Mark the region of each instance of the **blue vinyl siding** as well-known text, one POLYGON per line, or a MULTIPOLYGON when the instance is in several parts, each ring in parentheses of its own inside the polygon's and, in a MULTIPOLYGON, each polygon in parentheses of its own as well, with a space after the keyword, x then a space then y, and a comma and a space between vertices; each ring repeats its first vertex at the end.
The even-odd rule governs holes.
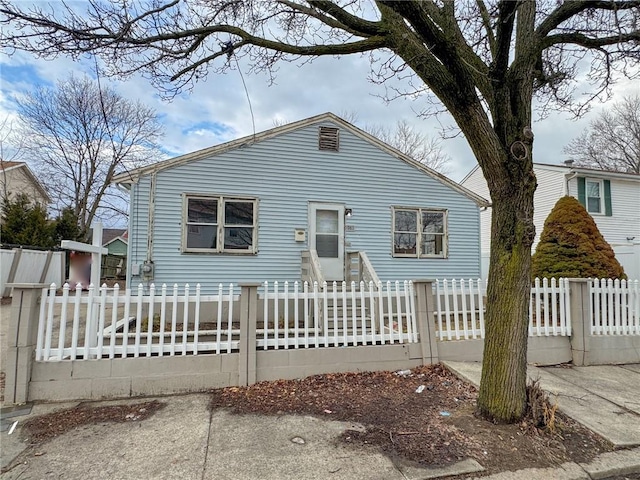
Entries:
MULTIPOLYGON (((353 216, 346 219, 346 250, 365 250, 381 280, 424 278, 476 278, 480 275, 479 207, 467 197, 344 129, 340 128, 340 152, 318 151, 318 125, 335 126, 328 120, 260 142, 158 172, 156 178, 153 253, 155 283, 200 283, 208 290, 219 282, 292 281, 300 278, 300 251, 308 249, 308 206, 310 201, 342 203, 353 210, 353 216), (258 197, 258 254, 248 256, 181 253, 183 193, 258 197), (392 258, 392 205, 440 208, 448 209, 449 254, 447 259, 392 258), (294 228, 307 228, 307 242, 294 242, 294 228)), ((137 186, 138 206, 136 215, 136 193, 132 191, 132 262, 142 263, 146 256, 149 179, 146 175, 137 186)), ((139 279, 133 277, 133 286, 139 279)))

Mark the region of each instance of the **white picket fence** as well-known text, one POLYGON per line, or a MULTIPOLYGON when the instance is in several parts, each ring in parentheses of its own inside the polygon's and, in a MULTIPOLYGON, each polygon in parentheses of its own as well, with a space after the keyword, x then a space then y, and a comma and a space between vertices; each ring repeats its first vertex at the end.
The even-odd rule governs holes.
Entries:
POLYGON ((638 279, 632 281, 604 279, 594 279, 589 281, 591 305, 591 335, 640 335, 640 287, 638 279))
MULTIPOLYGON (((88 291, 64 285, 60 293, 54 284, 43 291, 37 337, 36 361, 75 359, 230 353, 238 351, 240 338, 239 305, 241 289, 236 286, 219 284, 215 292, 204 295, 199 285, 149 287, 147 292, 141 284, 136 290, 90 286, 88 291)), ((419 342, 413 282, 338 283, 264 282, 258 294, 258 310, 256 320, 256 347, 263 350, 381 345, 419 342)), ((436 280, 433 287, 435 302, 434 314, 439 341, 485 338, 486 281, 477 279, 436 280)), ((591 333, 598 335, 640 335, 640 286, 638 281, 603 280, 590 280, 591 318, 591 333)), ((536 279, 531 290, 529 336, 571 336, 571 318, 568 279, 536 279)))
POLYGON ((181 355, 204 353, 229 353, 238 349, 239 333, 233 322, 233 304, 239 300, 239 289, 231 284, 226 288, 219 283, 217 294, 203 296, 199 284, 193 290, 188 284, 181 288, 175 285, 171 289, 164 285, 158 291, 153 284, 146 295, 142 285, 134 292, 128 289, 121 293, 117 284, 114 288, 107 288, 105 284, 96 291, 91 285, 86 293, 79 284, 73 291, 68 283, 63 286, 62 295, 56 296, 56 285, 52 284, 48 290, 44 290, 39 319, 37 339, 36 360, 41 361, 69 359, 73 360, 109 357, 181 355), (208 303, 217 306, 204 317, 201 306, 208 303))
MULTIPOLYGON (((451 280, 437 280, 434 284, 436 326, 439 340, 455 340, 484 338, 485 330, 484 316, 486 311, 486 281, 478 279, 455 279, 451 280)), ((529 314, 529 336, 571 336, 569 289, 568 279, 536 279, 531 290, 529 314)))
POLYGON ((257 347, 263 349, 309 348, 406 343, 418 343, 418 336, 413 285, 410 281, 381 283, 343 282, 323 283, 321 289, 316 281, 313 285, 286 282, 282 284, 265 282, 259 298, 263 301, 262 328, 257 330, 257 347))
MULTIPOLYGON (((229 353, 238 351, 240 336, 239 309, 240 287, 220 284, 216 293, 204 295, 199 284, 193 290, 189 285, 157 288, 152 284, 147 293, 141 284, 138 289, 121 291, 117 285, 111 289, 104 285, 97 290, 92 286, 85 292, 80 285, 73 289, 67 283, 63 286, 61 295, 57 295, 57 285, 53 284, 43 291, 37 337, 36 360, 40 361, 149 356, 182 355, 204 353, 229 353)), ((418 342, 413 286, 410 281, 381 284, 325 283, 321 289, 317 284, 265 282, 258 298, 263 303, 257 319, 256 340, 257 349, 309 348, 404 343, 418 342)))

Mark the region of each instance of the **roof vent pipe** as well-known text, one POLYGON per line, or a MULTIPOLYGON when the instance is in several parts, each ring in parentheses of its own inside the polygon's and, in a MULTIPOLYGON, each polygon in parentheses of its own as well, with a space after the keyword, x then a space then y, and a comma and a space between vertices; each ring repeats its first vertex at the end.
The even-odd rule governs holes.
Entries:
POLYGON ((574 162, 574 160, 572 159, 568 159, 564 161, 565 166, 570 167, 572 167, 574 162))

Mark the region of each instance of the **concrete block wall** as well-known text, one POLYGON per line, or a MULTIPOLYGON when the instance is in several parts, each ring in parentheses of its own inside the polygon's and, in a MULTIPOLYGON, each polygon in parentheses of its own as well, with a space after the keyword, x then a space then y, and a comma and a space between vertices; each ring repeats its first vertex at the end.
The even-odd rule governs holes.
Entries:
POLYGON ((214 388, 238 385, 239 353, 217 355, 176 356, 103 359, 50 362, 36 362, 33 366, 29 390, 29 401, 57 401, 83 399, 96 399, 156 395, 198 391, 214 388))
POLYGON ((421 349, 419 344, 403 344, 401 345, 391 345, 335 347, 316 349, 264 351, 257 351, 257 358, 256 373, 257 381, 303 378, 312 375, 328 373, 395 370, 413 368, 423 364, 421 349))
MULTIPOLYGON (((528 341, 527 358, 527 362, 541 365, 556 365, 562 363, 566 363, 572 361, 570 338, 565 336, 551 336, 547 337, 529 337, 528 341)), ((438 341, 438 355, 440 360, 476 362, 481 362, 483 357, 484 339, 473 339, 471 340, 438 341)))
POLYGON ((607 336, 590 336, 589 341, 589 347, 585 359, 585 365, 619 364, 640 363, 640 335, 609 335, 607 336))
MULTIPOLYGON (((340 372, 406 369, 443 360, 482 361, 483 340, 436 341, 432 288, 430 281, 415 281, 417 325, 420 343, 406 344, 300 349, 256 350, 256 329, 261 309, 258 294, 259 284, 243 284, 240 300, 234 310, 238 313, 241 333, 238 353, 214 355, 148 357, 46 362, 34 362, 39 307, 38 300, 43 285, 15 285, 7 353, 5 403, 23 403, 27 401, 53 401, 109 398, 177 393, 229 386, 249 385, 258 381, 299 378, 315 374, 340 372)), ((590 336, 590 301, 587 281, 571 281, 572 337, 530 337, 528 347, 528 362, 547 365, 572 361, 576 365, 640 362, 640 335, 590 336)))

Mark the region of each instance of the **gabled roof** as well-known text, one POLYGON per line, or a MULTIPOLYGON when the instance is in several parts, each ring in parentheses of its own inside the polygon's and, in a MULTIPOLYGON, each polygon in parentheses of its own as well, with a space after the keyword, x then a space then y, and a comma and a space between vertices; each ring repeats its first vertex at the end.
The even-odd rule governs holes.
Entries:
MULTIPOLYGON (((103 228, 102 235, 102 246, 105 246, 118 238, 127 244, 128 229, 124 228, 103 228)), ((93 233, 93 228, 89 228, 89 237, 91 237, 93 233)))
POLYGON ((128 241, 126 237, 124 236, 117 236, 106 242, 103 242, 103 247, 106 247, 112 243, 119 240, 123 242, 126 246, 128 243, 128 241))
MULTIPOLYGON (((535 170, 536 167, 547 170, 555 170, 569 174, 574 173, 578 175, 607 178, 615 178, 623 180, 640 182, 640 175, 638 174, 627 172, 617 172, 563 164, 550 164, 535 162, 533 164, 535 170)), ((477 164, 461 181, 462 184, 481 167, 477 164)))
POLYGON ((5 171, 10 170, 10 169, 24 165, 27 165, 23 162, 9 161, 0 161, 0 168, 5 171))
POLYGON ((368 133, 353 125, 332 113, 328 112, 316 116, 281 126, 253 135, 246 136, 235 140, 163 161, 116 175, 113 179, 113 183, 129 185, 136 182, 139 177, 223 153, 238 148, 266 140, 282 134, 288 133, 301 128, 325 121, 332 121, 355 135, 376 146, 391 155, 410 165, 469 198, 481 207, 489 206, 490 202, 440 173, 420 163, 368 133))
POLYGON ((0 159, 0 169, 5 173, 11 170, 20 168, 24 168, 24 172, 31 181, 40 192, 45 199, 47 203, 51 203, 51 198, 46 190, 37 178, 33 173, 25 162, 5 161, 0 159))

